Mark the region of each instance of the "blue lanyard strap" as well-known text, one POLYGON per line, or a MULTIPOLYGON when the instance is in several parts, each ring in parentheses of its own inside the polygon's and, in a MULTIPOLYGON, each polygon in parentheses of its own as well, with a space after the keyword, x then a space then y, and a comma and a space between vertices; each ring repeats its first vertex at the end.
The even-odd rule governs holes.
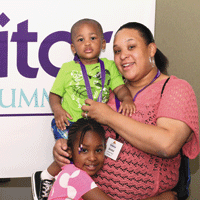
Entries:
MULTIPOLYGON (((133 103, 140 92, 141 92, 147 87, 151 84, 159 77, 161 73, 160 70, 158 70, 156 75, 151 82, 136 93, 133 99, 133 103)), ((115 95, 115 99, 117 111, 118 111, 120 106, 120 102, 116 96, 115 95)))
MULTIPOLYGON (((81 62, 77 55, 75 55, 74 60, 74 61, 78 61, 80 64, 80 65, 82 72, 83 77, 85 82, 87 94, 89 99, 92 99, 93 101, 93 95, 92 93, 90 84, 86 69, 85 65, 81 62)), ((103 61, 99 59, 101 71, 102 88, 102 89, 98 97, 97 102, 101 102, 102 100, 102 92, 104 87, 105 81, 105 68, 104 63, 103 61)))

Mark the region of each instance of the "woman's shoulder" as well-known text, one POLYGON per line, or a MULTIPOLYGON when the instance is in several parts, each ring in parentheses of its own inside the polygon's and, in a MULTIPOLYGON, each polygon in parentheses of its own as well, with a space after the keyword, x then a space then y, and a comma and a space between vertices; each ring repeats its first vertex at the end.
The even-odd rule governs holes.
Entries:
POLYGON ((185 89, 183 88, 191 90, 192 88, 192 87, 186 80, 182 79, 179 78, 173 75, 169 76, 165 76, 160 80, 156 82, 155 87, 158 86, 156 87, 161 87, 165 86, 165 88, 166 88, 170 89, 169 88, 173 90, 173 87, 176 91, 178 87, 180 90, 181 88, 185 89))
MULTIPOLYGON (((162 94, 163 100, 161 101, 165 100, 169 102, 169 104, 177 105, 177 107, 180 107, 180 105, 184 106, 185 108, 189 106, 190 107, 195 107, 196 110, 197 102, 197 101, 195 93, 192 87, 186 80, 180 79, 175 76, 171 76, 164 88, 164 92, 162 94)), ((165 103, 166 105, 166 102, 165 103)))
POLYGON ((170 84, 175 83, 179 83, 185 85, 190 85, 186 80, 182 79, 179 78, 173 75, 170 76, 164 75, 163 76, 159 81, 156 82, 162 84, 164 84, 162 83, 167 81, 167 79, 169 79, 169 83, 172 83, 170 84))
MULTIPOLYGON (((163 78, 154 84, 152 84, 152 87, 148 88, 155 92, 160 93, 167 98, 171 98, 175 100, 176 99, 178 98, 191 99, 189 100, 197 98, 196 97, 194 91, 192 87, 186 80, 182 79, 179 78, 173 75, 169 76, 161 77, 163 78)), ((147 92, 149 92, 148 90, 147 92)))
POLYGON ((182 79, 179 78, 173 75, 171 76, 170 77, 170 78, 166 87, 168 86, 168 89, 172 89, 174 88, 177 92, 177 88, 179 91, 188 91, 186 90, 191 91, 193 91, 192 87, 186 80, 182 79))
POLYGON ((173 75, 170 76, 170 80, 171 80, 178 83, 184 84, 188 85, 186 84, 190 84, 186 81, 187 80, 181 79, 173 75))

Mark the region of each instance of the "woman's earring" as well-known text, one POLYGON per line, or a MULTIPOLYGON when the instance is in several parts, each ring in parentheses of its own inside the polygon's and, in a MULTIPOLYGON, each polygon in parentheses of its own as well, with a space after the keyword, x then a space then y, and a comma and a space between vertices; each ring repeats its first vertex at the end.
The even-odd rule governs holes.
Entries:
POLYGON ((152 61, 150 56, 149 59, 150 64, 152 61))
POLYGON ((152 67, 156 66, 155 65, 155 62, 154 57, 149 57, 149 61, 152 67))

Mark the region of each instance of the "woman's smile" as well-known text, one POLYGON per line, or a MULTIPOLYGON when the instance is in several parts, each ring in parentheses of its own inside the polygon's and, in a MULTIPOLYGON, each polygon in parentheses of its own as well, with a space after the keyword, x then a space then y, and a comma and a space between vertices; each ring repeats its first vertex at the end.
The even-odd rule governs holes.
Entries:
POLYGON ((129 70, 135 63, 136 62, 132 62, 130 63, 126 63, 122 64, 123 71, 124 70, 129 70))

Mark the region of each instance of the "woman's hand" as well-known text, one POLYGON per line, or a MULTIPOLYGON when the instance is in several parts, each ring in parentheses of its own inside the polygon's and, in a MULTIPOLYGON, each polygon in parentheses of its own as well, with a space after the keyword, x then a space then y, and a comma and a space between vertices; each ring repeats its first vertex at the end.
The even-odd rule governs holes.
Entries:
POLYGON ((70 156, 69 155, 66 151, 67 149, 67 140, 65 139, 58 139, 55 144, 53 150, 53 152, 54 158, 58 165, 61 167, 65 165, 70 163, 70 161, 66 158, 70 156))
POLYGON ((107 105, 103 103, 97 102, 90 99, 86 99, 88 100, 85 100, 85 103, 89 105, 84 105, 83 104, 82 109, 84 112, 82 114, 83 117, 86 117, 85 113, 87 113, 87 117, 89 117, 96 120, 97 121, 102 124, 107 124, 107 121, 112 114, 116 111, 114 111, 107 105))

